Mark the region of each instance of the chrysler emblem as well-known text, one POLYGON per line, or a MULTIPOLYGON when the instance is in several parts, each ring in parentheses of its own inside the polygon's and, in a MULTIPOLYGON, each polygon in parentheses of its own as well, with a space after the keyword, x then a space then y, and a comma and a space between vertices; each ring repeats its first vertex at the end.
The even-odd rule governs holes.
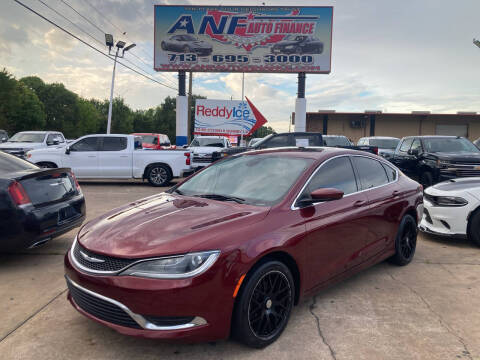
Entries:
POLYGON ((81 251, 80 252, 81 256, 86 260, 93 263, 103 263, 106 261, 104 260, 95 258, 88 255, 81 251))

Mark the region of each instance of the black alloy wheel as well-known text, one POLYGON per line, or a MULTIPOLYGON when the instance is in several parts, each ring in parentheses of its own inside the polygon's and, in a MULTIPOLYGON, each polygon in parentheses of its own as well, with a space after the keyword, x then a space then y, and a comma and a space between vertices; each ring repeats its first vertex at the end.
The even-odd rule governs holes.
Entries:
POLYGON ((149 182, 152 186, 160 187, 161 186, 166 186, 170 181, 172 177, 170 171, 166 166, 162 165, 154 165, 149 169, 147 177, 149 182))
POLYGON ((240 341, 249 346, 256 348, 262 348, 273 342, 281 335, 287 324, 293 307, 295 290, 292 276, 288 268, 283 263, 276 261, 269 261, 257 268, 249 278, 239 294, 238 302, 235 307, 232 328, 233 335, 240 341))
POLYGON ((480 209, 477 209, 476 211, 472 213, 469 220, 468 229, 468 238, 478 246, 480 246, 480 209))
POLYGON ((390 258, 392 262, 398 265, 402 266, 406 265, 411 262, 414 256, 416 248, 417 238, 417 225, 414 219, 411 215, 405 215, 400 223, 399 230, 396 237, 395 244, 395 254, 390 258))

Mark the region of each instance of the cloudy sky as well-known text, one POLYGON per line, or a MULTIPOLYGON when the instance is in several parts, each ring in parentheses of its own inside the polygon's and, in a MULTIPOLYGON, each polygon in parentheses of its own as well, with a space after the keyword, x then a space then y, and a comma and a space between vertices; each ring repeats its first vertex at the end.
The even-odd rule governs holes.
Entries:
MULTIPOLYGON (((20 0, 28 6, 56 22, 94 46, 105 52, 103 32, 113 33, 115 38, 138 44, 126 57, 126 64, 173 88, 177 86, 175 73, 157 73, 153 71, 153 4, 252 5, 323 5, 334 5, 332 73, 328 75, 307 75, 307 110, 332 109, 343 111, 381 110, 385 112, 407 112, 418 110, 446 113, 461 111, 480 111, 480 49, 471 44, 473 37, 480 38, 480 0, 459 0, 454 2, 443 0, 380 0, 302 1, 204 0, 200 1, 110 0, 20 0)), ((103 99, 109 96, 112 66, 112 61, 58 30, 48 23, 11 0, 0 0, 0 67, 5 67, 18 78, 29 75, 38 75, 47 82, 62 82, 68 88, 85 97, 103 99)), ((294 109, 296 93, 296 74, 245 74, 245 92, 278 132, 288 129, 289 115, 294 109)), ((120 66, 116 78, 115 96, 122 96, 133 109, 144 109, 160 104, 167 95, 176 96, 175 90, 146 79, 120 66)), ((193 92, 214 99, 241 99, 241 74, 211 73, 194 73, 193 92)))

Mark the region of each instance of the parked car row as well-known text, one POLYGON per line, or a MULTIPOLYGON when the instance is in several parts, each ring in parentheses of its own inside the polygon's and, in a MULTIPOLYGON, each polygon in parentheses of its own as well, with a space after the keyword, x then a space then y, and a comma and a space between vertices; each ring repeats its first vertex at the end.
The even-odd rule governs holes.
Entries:
MULTIPOLYGON (((67 144, 54 144, 24 152, 25 157, 43 168, 8 154, 0 152, 0 214, 0 251, 37 246, 81 224, 85 217, 85 203, 77 178, 146 178, 153 186, 166 186, 172 177, 190 172, 200 154, 222 159, 164 192, 112 210, 82 226, 64 259, 69 302, 82 314, 123 334, 151 338, 211 341, 231 336, 250 347, 261 348, 273 343, 284 331, 295 305, 303 298, 386 259, 398 265, 406 265, 412 261, 416 249, 417 229, 434 234, 467 237, 480 246, 480 177, 456 178, 477 173, 480 150, 462 137, 408 137, 400 140, 393 154, 378 156, 382 149, 392 149, 393 138, 364 138, 356 147, 344 136, 304 132, 269 135, 250 147, 233 148, 225 137, 197 137, 187 149, 149 151, 141 145, 156 134, 126 135, 87 135, 67 144), (413 179, 426 180, 425 172, 432 173, 430 185, 441 180, 450 179, 425 189, 413 179)), ((168 146, 158 133, 157 146, 168 146)))

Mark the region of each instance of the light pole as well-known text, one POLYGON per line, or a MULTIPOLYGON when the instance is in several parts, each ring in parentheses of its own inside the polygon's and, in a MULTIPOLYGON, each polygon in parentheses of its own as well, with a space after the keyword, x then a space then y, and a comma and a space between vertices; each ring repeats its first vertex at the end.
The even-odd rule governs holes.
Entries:
MULTIPOLYGON (((111 130, 111 124, 112 108, 114 88, 115 73, 116 67, 117 58, 123 58, 126 51, 131 49, 137 45, 135 43, 128 45, 130 46, 125 47, 126 43, 122 41, 117 41, 116 48, 117 48, 115 54, 113 72, 112 77, 111 90, 109 106, 107 126, 107 134, 110 134, 111 130), (121 55, 119 55, 120 48, 122 51, 121 55)), ((114 45, 113 36, 110 34, 105 34, 105 38, 106 44, 109 49, 109 55, 114 55, 111 53, 111 49, 114 45)))
POLYGON ((480 48, 480 41, 474 38, 473 40, 473 44, 480 48))

